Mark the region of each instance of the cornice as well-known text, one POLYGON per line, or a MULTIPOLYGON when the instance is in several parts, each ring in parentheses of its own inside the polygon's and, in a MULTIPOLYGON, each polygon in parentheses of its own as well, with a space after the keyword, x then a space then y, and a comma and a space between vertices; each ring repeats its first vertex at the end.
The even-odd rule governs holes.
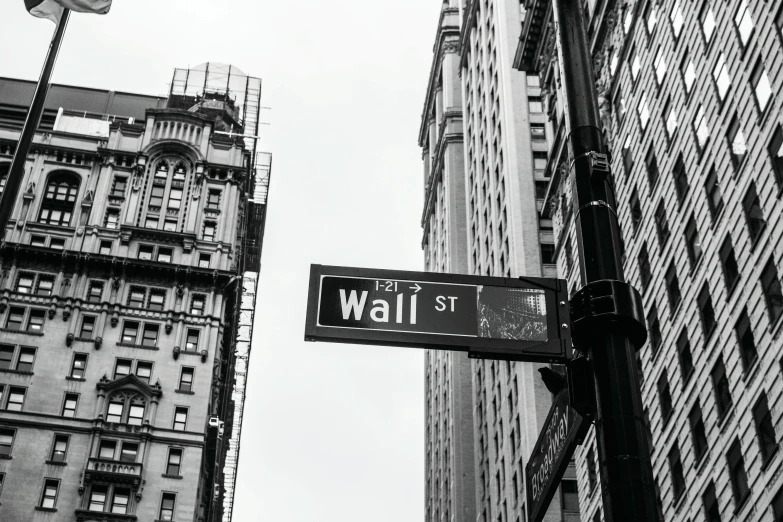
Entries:
POLYGON ((210 126, 213 126, 214 122, 214 118, 195 112, 190 112, 185 110, 179 109, 163 108, 159 109, 147 109, 145 113, 148 118, 151 116, 160 121, 178 121, 210 126))
POLYGON ((105 374, 96 385, 96 390, 109 392, 121 389, 133 388, 150 398, 162 396, 162 391, 159 384, 151 386, 140 379, 134 374, 129 374, 122 378, 113 380, 108 379, 105 374))

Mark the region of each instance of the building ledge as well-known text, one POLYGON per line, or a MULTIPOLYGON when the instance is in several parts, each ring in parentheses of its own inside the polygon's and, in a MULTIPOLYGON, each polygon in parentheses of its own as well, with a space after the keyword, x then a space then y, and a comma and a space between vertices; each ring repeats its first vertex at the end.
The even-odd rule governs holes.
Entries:
POLYGON ((159 347, 155 346, 148 346, 139 344, 118 342, 115 346, 134 348, 150 350, 155 350, 155 351, 159 350, 159 347))
POLYGON ((165 474, 160 475, 165 478, 181 480, 183 477, 180 475, 175 475, 165 474))
POLYGON ((55 508, 49 508, 45 507, 37 506, 35 508, 36 511, 49 512, 56 512, 59 511, 55 508))
POLYGON ((34 375, 34 372, 30 371, 26 371, 11 369, 0 369, 0 373, 6 373, 30 376, 34 375))
POLYGON ((195 395, 195 393, 196 392, 177 389, 176 388, 175 393, 191 395, 195 395))
POLYGON ((137 516, 125 514, 117 514, 105 512, 98 512, 85 509, 77 509, 75 512, 77 522, 85 522, 89 521, 94 522, 131 522, 137 520, 137 516))
POLYGON ((25 330, 20 330, 9 328, 0 328, 0 332, 5 332, 25 335, 29 335, 42 337, 44 336, 44 332, 33 332, 25 330))
POLYGON ((50 465, 59 466, 67 466, 67 462, 61 461, 46 460, 46 464, 50 465))
POLYGON ((86 380, 86 378, 82 378, 70 376, 66 376, 66 380, 72 381, 85 382, 86 380))

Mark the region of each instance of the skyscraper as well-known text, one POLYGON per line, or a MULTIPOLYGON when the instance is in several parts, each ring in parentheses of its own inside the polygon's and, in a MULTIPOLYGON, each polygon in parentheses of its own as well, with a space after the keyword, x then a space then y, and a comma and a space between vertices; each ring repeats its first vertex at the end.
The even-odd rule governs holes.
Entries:
MULTIPOLYGON (((777 450, 781 430, 778 405, 783 382, 778 349, 783 297, 780 279, 780 194, 783 183, 783 130, 781 126, 781 65, 783 61, 783 3, 779 1, 590 1, 585 2, 604 133, 610 148, 619 215, 624 238, 626 277, 642 292, 649 333, 648 343, 638 353, 638 371, 653 448, 652 459, 661 512, 664 520, 777 520, 783 517, 782 469, 777 450)), ((547 93, 545 99, 557 135, 562 136, 562 113, 552 32, 550 2, 528 1, 530 18, 522 33, 515 66, 541 76, 547 93)), ((547 168, 552 174, 545 209, 553 217, 559 273, 578 286, 574 255, 573 213, 567 155, 562 139, 555 139, 547 168)), ((595 441, 591 433, 577 454, 580 506, 587 520, 601 520, 595 441)))
MULTIPOLYGON (((518 1, 454 1, 444 2, 419 139, 425 163, 425 211, 423 215, 425 266, 430 270, 508 277, 554 275, 551 221, 538 219, 546 187, 547 136, 537 75, 524 75, 512 69, 513 51, 525 13, 518 1)), ((456 512, 472 521, 525 521, 524 467, 552 401, 533 364, 488 361, 468 362, 464 355, 429 352, 426 358, 427 386, 427 520, 442 520, 456 512), (464 432, 465 425, 472 424, 472 437, 464 432)), ((553 501, 547 521, 576 518, 576 482, 570 469, 562 497, 553 501)))
MULTIPOLYGON (((0 252, 0 520, 31 520, 43 516, 52 521, 139 520, 230 520, 250 340, 270 165, 267 156, 256 162, 254 140, 242 136, 256 134, 261 82, 230 66, 209 64, 175 72, 167 98, 55 85, 48 96, 46 109, 25 168, 21 188, 0 252)), ((4 184, 34 83, 0 78, 0 184, 4 184)))

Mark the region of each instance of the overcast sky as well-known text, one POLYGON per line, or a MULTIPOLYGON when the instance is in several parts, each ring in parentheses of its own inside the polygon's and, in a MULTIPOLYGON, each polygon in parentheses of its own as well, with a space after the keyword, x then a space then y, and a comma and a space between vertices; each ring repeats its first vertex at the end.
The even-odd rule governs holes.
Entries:
MULTIPOLYGON (((166 94, 174 67, 190 67, 208 61, 229 63, 264 81, 262 104, 272 108, 261 117, 272 124, 262 131, 265 139, 261 146, 274 154, 267 229, 262 260, 259 302, 250 369, 234 521, 410 522, 423 519, 424 420, 423 397, 423 351, 302 342, 309 263, 417 270, 422 268, 421 237, 422 166, 417 136, 441 2, 437 0, 401 0, 378 4, 364 0, 219 0, 116 0, 108 16, 73 14, 53 79, 57 83, 152 94, 166 94)), ((21 0, 3 0, 0 6, 0 76, 37 79, 55 25, 27 14, 21 0)))

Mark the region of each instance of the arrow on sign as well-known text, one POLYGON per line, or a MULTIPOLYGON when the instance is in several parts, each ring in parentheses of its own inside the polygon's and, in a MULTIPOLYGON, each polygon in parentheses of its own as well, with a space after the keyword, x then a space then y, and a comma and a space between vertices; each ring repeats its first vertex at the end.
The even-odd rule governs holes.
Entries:
POLYGON ((416 282, 415 286, 411 287, 408 288, 412 289, 415 289, 415 292, 413 293, 418 293, 421 289, 421 288, 416 282))

